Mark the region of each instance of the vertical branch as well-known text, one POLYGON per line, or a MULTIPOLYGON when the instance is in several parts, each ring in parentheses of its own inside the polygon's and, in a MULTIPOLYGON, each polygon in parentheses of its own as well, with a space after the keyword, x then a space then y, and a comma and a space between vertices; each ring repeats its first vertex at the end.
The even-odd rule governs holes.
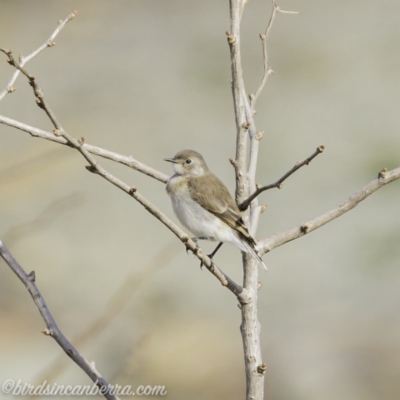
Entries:
MULTIPOLYGON (((237 130, 236 149, 236 159, 231 161, 235 168, 236 176, 236 200, 240 205, 240 200, 255 188, 255 178, 258 144, 255 140, 256 130, 253 118, 253 112, 246 94, 241 61, 240 44, 240 24, 246 2, 245 0, 230 0, 231 31, 226 33, 230 48, 232 77, 232 90, 237 130), (251 145, 250 150, 250 158, 247 159, 249 136, 251 145)), ((260 340, 260 327, 257 314, 257 299, 258 269, 257 264, 251 256, 243 255, 243 267, 244 271, 243 286, 249 295, 245 301, 241 301, 242 322, 240 327, 243 343, 246 379, 246 400, 262 400, 264 392, 264 379, 260 340)), ((249 228, 252 233, 257 224, 250 220, 249 228)), ((250 207, 250 217, 252 212, 250 207)))
POLYGON ((248 187, 245 173, 247 161, 247 148, 248 126, 246 117, 245 104, 246 99, 244 95, 245 91, 243 77, 240 49, 240 24, 245 4, 245 0, 230 0, 230 16, 231 22, 230 27, 230 31, 226 32, 230 50, 232 78, 232 90, 237 131, 235 164, 236 180, 236 191, 235 196, 238 203, 245 197, 248 187))

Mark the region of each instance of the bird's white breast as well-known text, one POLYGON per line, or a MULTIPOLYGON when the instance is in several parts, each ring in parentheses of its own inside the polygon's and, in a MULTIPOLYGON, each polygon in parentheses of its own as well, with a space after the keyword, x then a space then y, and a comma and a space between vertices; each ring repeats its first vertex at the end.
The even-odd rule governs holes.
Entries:
POLYGON ((205 209, 192 199, 187 183, 187 181, 183 176, 175 175, 168 180, 167 191, 171 198, 173 208, 174 212, 183 226, 192 232, 195 236, 202 236, 216 239, 214 240, 231 242, 235 239, 233 237, 232 229, 221 220, 205 209))

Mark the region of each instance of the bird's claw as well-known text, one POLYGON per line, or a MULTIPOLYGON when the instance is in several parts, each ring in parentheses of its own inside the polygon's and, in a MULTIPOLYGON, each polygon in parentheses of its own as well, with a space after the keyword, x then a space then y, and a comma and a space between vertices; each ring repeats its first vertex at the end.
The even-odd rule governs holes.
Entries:
MULTIPOLYGON (((207 255, 207 256, 211 261, 211 265, 213 265, 213 258, 214 254, 212 253, 210 254, 207 255)), ((202 260, 200 264, 200 269, 202 270, 203 265, 204 267, 204 263, 202 260)))
POLYGON ((196 254, 197 250, 199 249, 198 240, 202 238, 200 238, 194 237, 190 239, 196 244, 196 248, 193 250, 188 247, 186 247, 186 254, 189 254, 189 250, 190 252, 191 250, 192 254, 196 254))

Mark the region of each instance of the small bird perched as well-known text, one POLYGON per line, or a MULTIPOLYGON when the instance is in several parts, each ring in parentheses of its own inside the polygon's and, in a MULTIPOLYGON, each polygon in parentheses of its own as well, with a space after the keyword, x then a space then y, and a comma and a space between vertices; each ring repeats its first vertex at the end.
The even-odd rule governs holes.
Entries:
POLYGON ((166 189, 171 199, 174 212, 183 226, 189 230, 198 237, 221 242, 210 256, 211 259, 223 242, 230 242, 244 252, 251 253, 267 270, 266 266, 257 252, 257 246, 255 241, 250 235, 237 206, 225 185, 211 172, 201 154, 192 150, 181 150, 172 158, 163 159, 172 163, 175 173, 168 181, 166 189))

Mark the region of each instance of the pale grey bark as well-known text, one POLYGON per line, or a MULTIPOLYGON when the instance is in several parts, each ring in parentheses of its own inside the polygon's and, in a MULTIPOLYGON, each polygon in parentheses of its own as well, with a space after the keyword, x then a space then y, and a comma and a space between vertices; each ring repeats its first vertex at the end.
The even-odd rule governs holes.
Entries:
POLYGON ((44 299, 35 282, 35 275, 34 271, 28 274, 15 259, 0 239, 0 255, 25 286, 32 297, 46 325, 46 329, 43 330, 42 333, 53 338, 70 358, 80 367, 101 390, 104 390, 104 397, 110 400, 119 400, 118 396, 112 393, 112 391, 107 389, 110 385, 97 370, 94 363, 85 359, 63 334, 57 325, 44 299))
MULTIPOLYGON (((220 270, 186 233, 150 202, 134 187, 127 184, 102 167, 93 156, 97 155, 128 166, 164 183, 168 180, 168 176, 136 160, 131 156, 124 156, 86 143, 84 138, 77 139, 63 129, 45 99, 35 77, 31 76, 24 68, 25 63, 45 48, 54 45, 53 40, 65 24, 74 17, 76 13, 72 13, 66 20, 62 21, 48 41, 27 57, 16 61, 9 50, 1 50, 9 57, 9 61, 16 69, 5 89, 1 93, 0 100, 7 94, 14 90, 13 84, 20 73, 24 74, 33 88, 39 107, 45 111, 55 128, 53 132, 47 132, 0 115, 0 123, 17 128, 34 136, 68 146, 80 152, 89 164, 88 170, 102 177, 132 197, 176 235, 186 248, 191 250, 213 275, 236 296, 240 303, 242 315, 241 331, 242 335, 246 376, 246 400, 260 400, 264 398, 264 374, 266 367, 262 360, 260 335, 261 329, 257 313, 258 267, 253 257, 247 255, 243 255, 243 287, 236 283, 220 270)), ((278 12, 285 13, 294 13, 281 10, 273 0, 272 14, 265 33, 261 35, 264 58, 264 72, 260 85, 254 95, 247 96, 243 79, 240 48, 240 27, 247 0, 230 0, 231 25, 227 35, 231 55, 232 89, 236 123, 236 157, 230 160, 236 171, 236 200, 242 209, 247 211, 245 218, 248 223, 250 231, 254 236, 264 207, 258 204, 258 195, 263 191, 273 187, 277 187, 290 175, 322 151, 320 146, 316 152, 302 163, 297 164, 277 181, 272 184, 257 189, 255 181, 259 146, 264 133, 257 131, 253 116, 255 112, 254 107, 272 71, 268 63, 267 42, 273 22, 278 12)), ((299 237, 329 222, 355 207, 360 202, 382 186, 400 178, 400 168, 390 171, 382 170, 377 178, 337 207, 295 228, 260 241, 259 246, 262 254, 299 237)), ((10 266, 36 297, 35 301, 41 297, 35 292, 34 275, 23 273, 9 264, 10 266)), ((1 254, 12 260, 1 242, 1 254)), ((52 320, 46 321, 51 325, 54 320, 45 313, 52 320)), ((48 332, 54 332, 53 328, 48 328, 48 332)), ((43 301, 41 307, 47 310, 43 301)), ((76 360, 67 352, 77 363, 81 362, 76 360)))

